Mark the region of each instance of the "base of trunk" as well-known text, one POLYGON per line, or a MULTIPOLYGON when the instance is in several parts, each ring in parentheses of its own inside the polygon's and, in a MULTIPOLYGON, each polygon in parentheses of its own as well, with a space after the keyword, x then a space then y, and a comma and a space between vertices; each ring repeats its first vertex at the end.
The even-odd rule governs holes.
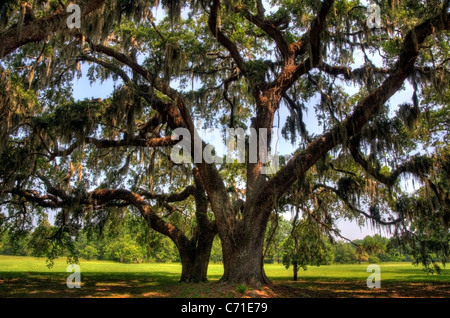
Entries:
POLYGON ((244 253, 240 252, 236 257, 224 257, 224 274, 220 280, 220 282, 242 284, 254 287, 259 287, 263 285, 270 285, 271 282, 266 275, 263 266, 263 260, 262 255, 258 255, 257 253, 244 253))
POLYGON ((194 283, 203 282, 207 282, 207 273, 211 249, 215 233, 212 234, 204 238, 197 246, 193 246, 189 249, 187 248, 179 249, 181 258, 182 267, 182 271, 181 275, 180 282, 194 283))
POLYGON ((180 282, 194 283, 203 282, 207 282, 207 273, 209 261, 209 253, 199 253, 202 252, 198 250, 196 251, 192 251, 192 253, 182 257, 182 271, 181 275, 180 282))
POLYGON ((228 284, 240 284, 249 286, 254 287, 260 287, 266 285, 271 285, 272 283, 267 277, 264 273, 260 275, 256 275, 247 273, 241 273, 241 274, 229 276, 223 276, 220 280, 220 282, 228 284))
POLYGON ((195 283, 206 282, 208 281, 206 277, 205 276, 194 273, 190 275, 181 276, 179 282, 184 283, 195 283))

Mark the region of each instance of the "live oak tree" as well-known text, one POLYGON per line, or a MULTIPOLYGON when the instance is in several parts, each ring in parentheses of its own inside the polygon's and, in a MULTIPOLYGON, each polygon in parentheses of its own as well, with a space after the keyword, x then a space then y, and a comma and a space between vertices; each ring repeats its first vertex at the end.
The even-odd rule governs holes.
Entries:
POLYGON ((420 261, 426 265, 436 263, 429 251, 447 257, 449 216, 448 173, 448 60, 449 1, 379 1, 383 27, 368 29, 366 7, 359 1, 161 1, 166 16, 161 19, 162 9, 151 10, 156 1, 80 1, 83 15, 81 29, 64 28, 64 1, 15 1, 0 15, 4 24, 0 32, 2 61, 0 110, 1 114, 1 181, 2 203, 8 211, 1 221, 10 225, 24 224, 49 209, 59 209, 58 224, 67 238, 86 222, 113 207, 132 206, 140 212, 152 228, 170 237, 178 247, 185 271, 192 264, 203 269, 200 276, 206 279, 206 263, 216 230, 222 243, 224 270, 222 281, 254 284, 269 283, 263 269, 264 237, 270 215, 280 207, 295 204, 325 232, 339 234, 333 225, 339 217, 365 218, 375 225, 391 226, 399 240, 414 242, 420 261), (183 128, 190 132, 193 158, 196 147, 208 150, 206 142, 196 143, 194 119, 202 119, 206 127, 268 129, 267 143, 257 145, 259 150, 271 146, 273 128, 283 126, 283 135, 292 140, 298 149, 282 158, 280 169, 270 176, 262 172, 264 162, 214 163, 201 162, 178 164, 171 161, 170 149, 177 141, 171 138, 172 130, 183 128), (116 83, 110 98, 100 100, 75 101, 70 87, 76 73, 81 74, 81 63, 90 65, 90 80, 112 78, 116 83), (180 201, 191 195, 195 198, 191 230, 183 231, 169 217, 181 214, 180 201), (405 190, 405 175, 415 179, 421 186, 416 195, 405 190), (404 90, 406 83, 413 92, 397 106, 390 97, 404 90), (305 121, 307 112, 315 114, 315 121, 305 121), (287 112, 288 118, 282 123, 279 117, 287 112), (169 216, 156 210, 162 208, 169 216))

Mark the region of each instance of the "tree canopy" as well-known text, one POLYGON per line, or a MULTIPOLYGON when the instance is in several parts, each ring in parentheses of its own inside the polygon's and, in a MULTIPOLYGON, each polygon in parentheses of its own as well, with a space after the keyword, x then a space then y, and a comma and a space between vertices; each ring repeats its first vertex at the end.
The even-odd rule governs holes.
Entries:
MULTIPOLYGON (((75 236, 86 226, 102 226, 107 219, 129 207, 144 219, 151 228, 169 237, 177 247, 184 265, 182 281, 206 280, 206 271, 214 236, 218 233, 222 245, 224 268, 223 282, 269 283, 263 269, 264 237, 271 214, 298 208, 303 222, 314 222, 323 236, 339 236, 335 221, 343 217, 390 227, 399 241, 413 247, 417 262, 437 267, 436 254, 444 261, 449 252, 449 108, 449 0, 418 1, 379 1, 382 27, 368 27, 367 4, 360 0, 204 1, 79 1, 81 28, 67 28, 67 1, 5 1, 0 9, 0 174, 1 226, 25 231, 45 225, 52 212, 59 230, 41 235, 70 247, 75 236), (291 141, 296 151, 280 155, 280 169, 272 174, 264 173, 265 162, 260 157, 255 163, 247 157, 245 163, 213 162, 175 163, 170 156, 173 148, 179 141, 172 138, 173 131, 182 127, 190 133, 191 155, 209 150, 207 142, 196 142, 196 130, 207 127, 268 130, 267 140, 256 143, 259 153, 273 146, 275 128, 280 128, 283 137, 291 141), (108 98, 78 100, 72 89, 75 78, 115 83, 108 98), (416 184, 415 188, 404 186, 409 179, 416 184), (204 127, 196 127, 196 119, 202 120, 204 127)), ((249 136, 246 141, 247 153, 253 150, 249 136)))

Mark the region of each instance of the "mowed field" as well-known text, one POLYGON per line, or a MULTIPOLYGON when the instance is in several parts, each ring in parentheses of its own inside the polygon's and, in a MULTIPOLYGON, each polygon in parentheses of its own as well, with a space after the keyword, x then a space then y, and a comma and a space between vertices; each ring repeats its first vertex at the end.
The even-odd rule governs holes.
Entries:
POLYGON ((153 263, 137 264, 124 264, 106 261, 80 261, 81 275, 81 288, 68 289, 65 281, 70 274, 66 272, 67 264, 64 258, 56 260, 53 268, 48 269, 44 258, 9 256, 0 256, 0 297, 149 297, 181 297, 185 298, 202 297, 271 297, 293 298, 333 297, 450 297, 450 269, 444 268, 441 275, 427 275, 420 266, 414 266, 409 263, 381 263, 381 288, 368 289, 366 281, 370 273, 366 272, 368 264, 312 266, 306 271, 300 270, 297 282, 292 281, 292 269, 286 269, 280 264, 269 264, 265 266, 267 275, 272 281, 273 285, 254 288, 246 286, 225 284, 218 282, 223 270, 222 264, 210 264, 208 275, 209 283, 187 284, 178 282, 181 271, 181 264, 157 264, 153 263))

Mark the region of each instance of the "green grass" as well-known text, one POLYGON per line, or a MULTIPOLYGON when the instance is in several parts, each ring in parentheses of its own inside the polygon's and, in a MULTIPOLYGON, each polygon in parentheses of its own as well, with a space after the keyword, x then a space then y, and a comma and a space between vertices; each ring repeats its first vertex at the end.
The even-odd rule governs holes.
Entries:
POLYGON ((47 268, 44 258, 9 256, 0 256, 0 297, 172 297, 241 297, 245 296, 256 297, 264 296, 273 297, 386 297, 423 296, 450 297, 450 270, 444 268, 441 275, 427 275, 420 266, 414 266, 408 263, 380 263, 382 288, 378 290, 366 288, 366 279, 371 273, 366 272, 367 264, 310 266, 307 271, 299 270, 299 282, 292 282, 292 270, 277 264, 269 264, 265 266, 267 276, 274 282, 273 286, 244 290, 243 286, 228 286, 217 282, 223 273, 222 264, 210 264, 208 272, 209 283, 193 284, 179 284, 178 280, 181 272, 181 265, 174 263, 169 264, 163 263, 124 264, 107 261, 80 261, 82 289, 67 289, 66 280, 70 274, 66 272, 67 264, 64 258, 56 260, 52 269, 47 268))

